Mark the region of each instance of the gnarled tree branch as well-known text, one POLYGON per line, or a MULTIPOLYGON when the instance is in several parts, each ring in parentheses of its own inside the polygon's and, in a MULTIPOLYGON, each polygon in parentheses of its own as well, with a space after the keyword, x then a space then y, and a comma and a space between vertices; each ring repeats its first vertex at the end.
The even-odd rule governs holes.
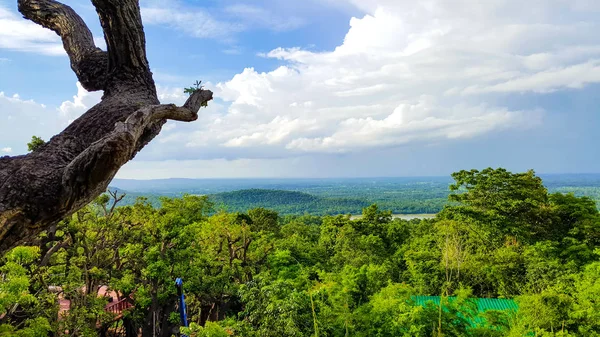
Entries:
POLYGON ((117 81, 122 81, 132 77, 138 78, 138 81, 143 81, 145 85, 154 86, 148 64, 146 53, 145 44, 146 44, 138 0, 92 0, 93 5, 95 6, 103 29, 109 55, 108 71, 112 78, 117 81))
POLYGON ((50 29, 59 35, 62 39, 64 47, 70 59, 72 68, 84 88, 89 91, 95 91, 104 89, 108 64, 108 58, 107 53, 96 47, 94 42, 92 33, 78 14, 70 7, 54 0, 18 0, 18 9, 26 18, 46 28, 50 29))
POLYGON ((198 90, 190 96, 182 108, 173 104, 159 105, 148 105, 134 112, 123 122, 117 122, 114 130, 82 152, 65 168, 62 179, 62 185, 68 187, 67 193, 68 197, 66 203, 70 208, 74 205, 78 208, 84 206, 77 204, 89 185, 97 185, 99 190, 95 193, 99 194, 106 190, 106 186, 101 183, 110 181, 121 166, 134 157, 138 150, 139 143, 145 141, 144 137, 148 129, 158 122, 163 122, 167 119, 188 122, 195 121, 198 117, 197 113, 201 106, 205 106, 208 101, 212 100, 213 93, 208 90, 198 90), (89 178, 81 184, 79 177, 83 174, 89 178))
POLYGON ((77 211, 104 191, 121 166, 131 159, 160 132, 163 124, 169 119, 188 122, 196 120, 198 109, 212 99, 212 92, 205 90, 196 90, 182 107, 160 104, 146 57, 144 32, 137 0, 91 0, 98 12, 109 51, 104 53, 94 46, 92 35, 79 16, 69 7, 52 0, 18 0, 20 10, 25 17, 60 34, 71 61, 72 68, 88 90, 104 89, 102 101, 93 107, 38 149, 28 155, 12 157, 0 157, 0 254, 20 243, 33 240, 38 233, 77 211))

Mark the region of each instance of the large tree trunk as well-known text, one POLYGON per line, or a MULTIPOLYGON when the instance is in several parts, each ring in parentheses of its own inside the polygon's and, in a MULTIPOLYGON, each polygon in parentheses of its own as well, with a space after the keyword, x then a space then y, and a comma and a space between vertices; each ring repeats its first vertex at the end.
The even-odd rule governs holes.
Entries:
POLYGON ((93 107, 39 149, 27 155, 12 157, 0 157, 0 253, 34 237, 40 232, 81 208, 106 190, 109 183, 122 165, 130 160, 159 133, 166 120, 196 121, 198 109, 212 99, 212 92, 200 89, 193 93, 183 107, 172 105, 160 105, 146 56, 145 41, 138 0, 92 0, 100 19, 108 51, 104 52, 94 45, 92 34, 81 18, 70 7, 53 0, 18 0, 19 11, 28 19, 54 31, 61 37, 73 70, 84 87, 90 91, 104 90, 104 94, 100 103, 93 107))

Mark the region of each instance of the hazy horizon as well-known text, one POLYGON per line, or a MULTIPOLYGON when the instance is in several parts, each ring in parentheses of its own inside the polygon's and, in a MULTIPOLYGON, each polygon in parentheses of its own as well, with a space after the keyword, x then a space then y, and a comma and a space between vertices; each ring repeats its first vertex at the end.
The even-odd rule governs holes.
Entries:
MULTIPOLYGON (((300 176, 278 177, 210 177, 177 177, 155 178, 147 179, 125 178, 114 177, 113 181, 125 181, 129 180, 134 181, 145 181, 168 180, 302 180, 341 179, 381 179, 410 178, 414 179, 419 178, 446 178, 451 179, 450 173, 447 175, 417 175, 411 176, 407 175, 401 176, 342 176, 304 177, 300 176)), ((575 172, 553 173, 544 173, 535 171, 535 174, 540 177, 547 176, 590 175, 596 175, 600 176, 600 172, 575 172)), ((518 173, 516 171, 512 173, 518 173)))

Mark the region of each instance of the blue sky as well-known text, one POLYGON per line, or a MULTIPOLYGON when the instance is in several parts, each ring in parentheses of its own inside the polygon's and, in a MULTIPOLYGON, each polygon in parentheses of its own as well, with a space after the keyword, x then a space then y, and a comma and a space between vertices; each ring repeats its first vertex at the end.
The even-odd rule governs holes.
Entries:
MULTIPOLYGON (((161 134, 117 175, 122 178, 213 177, 338 177, 447 175, 455 170, 502 166, 515 171, 532 168, 541 173, 600 172, 599 140, 600 110, 597 103, 600 92, 600 2, 593 0, 545 0, 526 2, 511 0, 428 0, 424 1, 376 0, 237 1, 233 0, 141 0, 142 12, 147 38, 148 55, 162 102, 182 103, 185 99, 182 88, 201 79, 217 96, 194 123, 168 123, 161 134)), ((57 35, 21 18, 14 0, 0 0, 0 155, 24 154, 31 134, 48 139, 100 100, 101 92, 89 93, 79 87, 57 35)), ((94 9, 88 1, 66 0, 90 26, 99 46, 103 47, 102 35, 94 9)))

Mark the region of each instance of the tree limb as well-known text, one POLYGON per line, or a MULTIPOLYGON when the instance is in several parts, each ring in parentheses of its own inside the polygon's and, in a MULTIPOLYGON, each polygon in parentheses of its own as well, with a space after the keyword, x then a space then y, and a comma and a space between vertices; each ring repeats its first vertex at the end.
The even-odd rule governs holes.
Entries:
POLYGON ((77 76, 80 82, 85 89, 89 91, 95 91, 104 89, 108 64, 108 58, 107 53, 96 47, 94 42, 92 33, 79 15, 70 7, 54 0, 18 0, 18 9, 26 18, 46 28, 50 29, 59 35, 62 39, 64 47, 70 59, 71 67, 77 76))
POLYGON ((198 109, 212 99, 212 92, 200 89, 194 92, 182 107, 171 105, 160 105, 146 57, 144 33, 137 0, 91 0, 98 12, 108 47, 108 55, 95 47, 91 33, 81 19, 71 8, 53 0, 18 0, 19 9, 25 17, 56 32, 62 39, 73 69, 87 90, 104 90, 103 100, 71 123, 67 128, 36 150, 26 155, 11 157, 0 157, 0 255, 18 244, 32 241, 39 233, 80 209, 104 192, 120 167, 130 160, 159 133, 167 119, 190 122, 196 120, 198 109))
POLYGON ((101 183, 110 181, 120 167, 133 158, 138 150, 138 142, 144 141, 143 137, 148 127, 159 121, 163 122, 168 119, 187 122, 196 121, 198 109, 212 99, 212 92, 208 90, 198 90, 189 97, 183 107, 178 107, 174 104, 158 105, 152 105, 144 107, 131 114, 124 122, 117 122, 113 131, 93 144, 75 158, 65 169, 62 180, 62 185, 67 187, 68 200, 65 205, 80 207, 84 206, 75 203, 82 198, 81 192, 87 193, 86 189, 90 184, 98 186, 98 194, 102 193, 107 188, 101 183), (78 178, 83 174, 90 179, 81 183, 78 178))
MULTIPOLYGON (((58 172, 63 172, 52 185, 60 187, 56 192, 47 190, 47 185, 38 186, 44 190, 39 192, 41 199, 26 207, 10 207, 10 203, 18 203, 24 192, 20 190, 15 191, 10 178, 6 187, 0 186, 0 252, 4 251, 26 238, 30 238, 44 228, 81 208, 106 190, 108 185, 120 167, 133 158, 140 148, 140 143, 147 143, 148 129, 157 124, 162 125, 168 119, 187 122, 196 120, 198 109, 212 99, 212 92, 208 90, 195 91, 181 108, 173 104, 159 105, 147 105, 130 114, 123 122, 118 122, 114 125, 113 130, 83 150, 58 172), (45 192, 50 192, 50 197, 43 197, 45 192), (4 240, 9 235, 12 240, 4 240)), ((24 174, 39 176, 32 179, 43 180, 39 175, 43 175, 44 170, 32 171, 26 167, 24 174)), ((27 156, 18 159, 26 161, 36 159, 27 156)), ((21 181, 19 174, 15 173, 14 180, 21 181)))
POLYGON ((107 46, 109 57, 108 71, 111 77, 120 81, 132 77, 145 77, 149 79, 148 83, 155 84, 152 80, 146 55, 145 41, 145 37, 138 0, 92 0, 100 19, 100 22, 104 32, 104 36, 107 46))
POLYGON ((58 243, 57 243, 45 253, 39 265, 39 267, 44 267, 48 265, 53 254, 60 250, 62 248, 64 248, 71 244, 70 238, 68 238, 63 241, 58 243))

